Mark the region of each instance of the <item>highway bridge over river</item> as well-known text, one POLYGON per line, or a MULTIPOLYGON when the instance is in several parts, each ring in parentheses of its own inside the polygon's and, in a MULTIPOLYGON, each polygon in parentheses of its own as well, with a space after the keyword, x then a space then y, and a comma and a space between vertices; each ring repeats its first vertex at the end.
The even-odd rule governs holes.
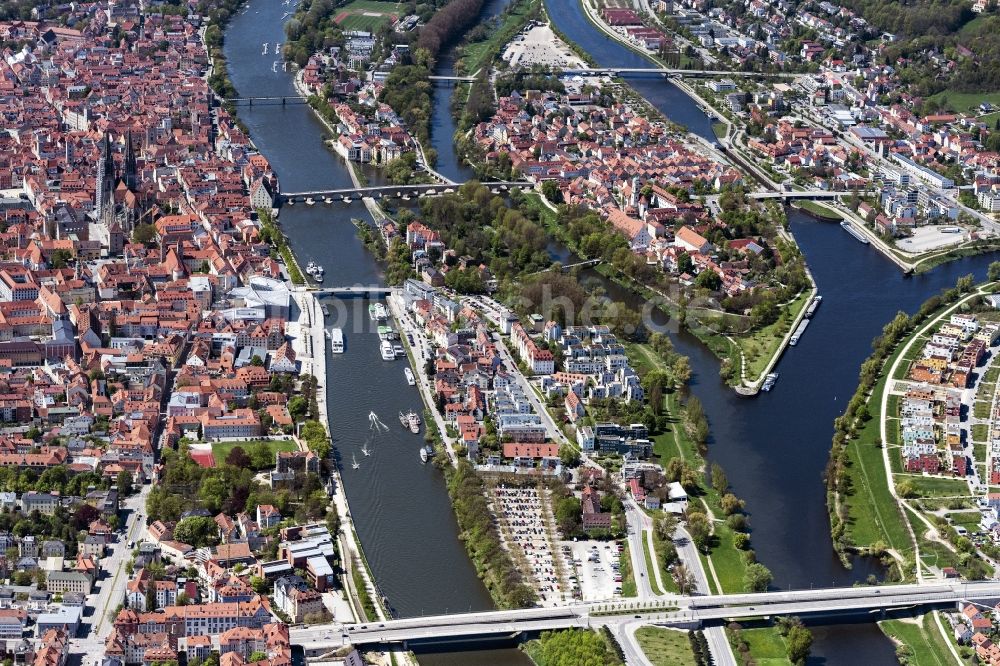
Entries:
POLYGON ((640 621, 647 624, 692 628, 711 622, 789 615, 812 616, 881 613, 895 609, 951 606, 960 601, 990 602, 1000 598, 1000 581, 873 586, 687 597, 667 595, 649 601, 619 600, 554 607, 452 614, 350 624, 331 623, 291 629, 291 642, 303 646, 306 656, 316 657, 350 644, 356 646, 414 642, 445 643, 577 627, 613 626, 640 621))

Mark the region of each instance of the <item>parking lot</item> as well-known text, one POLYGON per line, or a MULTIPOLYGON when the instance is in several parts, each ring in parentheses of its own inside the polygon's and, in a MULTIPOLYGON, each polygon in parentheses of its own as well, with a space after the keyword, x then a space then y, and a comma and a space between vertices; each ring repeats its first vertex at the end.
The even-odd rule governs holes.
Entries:
POLYGON ((939 249, 962 242, 968 239, 964 230, 957 233, 944 233, 941 229, 960 229, 953 225, 929 225, 914 229, 912 237, 900 239, 896 243, 898 248, 905 252, 918 254, 939 249))
POLYGON ((513 67, 517 66, 528 67, 535 65, 574 69, 582 69, 587 65, 560 40, 547 25, 539 25, 533 27, 517 36, 504 52, 502 57, 513 67))
POLYGON ((610 542, 585 540, 585 541, 568 541, 560 542, 560 547, 568 547, 572 555, 572 563, 579 583, 582 600, 587 601, 607 600, 621 595, 621 586, 619 568, 619 553, 617 543, 610 542))
POLYGON ((493 509, 498 518, 502 535, 507 547, 520 552, 526 568, 522 572, 530 578, 539 598, 539 605, 557 605, 565 602, 559 580, 558 552, 553 550, 548 537, 542 501, 535 487, 509 487, 501 483, 491 489, 493 509))

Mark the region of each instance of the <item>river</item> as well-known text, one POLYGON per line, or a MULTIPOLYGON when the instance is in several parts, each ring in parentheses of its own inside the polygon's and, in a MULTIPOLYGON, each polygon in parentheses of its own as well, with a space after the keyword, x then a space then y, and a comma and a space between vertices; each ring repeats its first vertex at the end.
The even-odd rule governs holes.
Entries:
MULTIPOLYGON (((367 315, 368 301, 330 299, 330 325, 344 329, 346 353, 334 355, 328 351, 327 397, 331 434, 356 529, 375 579, 397 613, 402 616, 491 609, 492 603, 461 543, 442 474, 434 466, 421 464, 417 453, 423 439, 400 427, 398 412, 423 409, 418 392, 404 381, 402 362, 385 363, 378 357, 378 339, 367 315), (373 428, 368 414, 374 412, 387 429, 373 428)), ((307 105, 267 106, 240 107, 239 113, 252 138, 277 173, 284 192, 352 186, 345 162, 319 140, 329 134, 307 105)), ((302 265, 312 260, 324 265, 327 285, 384 284, 382 269, 358 239, 350 218, 369 218, 362 203, 283 207, 280 223, 302 265)), ((289 8, 277 2, 250 0, 247 11, 234 17, 226 30, 225 53, 232 82, 243 96, 295 95, 291 72, 273 71, 275 42, 284 42, 282 14, 289 8), (263 41, 270 43, 269 55, 262 54, 263 41)), ((420 655, 424 665, 523 666, 531 663, 519 650, 482 646, 479 650, 420 655)), ((381 182, 377 172, 366 172, 371 183, 381 182)))
MULTIPOLYGON (((862 565, 846 572, 832 554, 822 480, 834 420, 856 385, 859 365, 870 350, 869 342, 899 308, 912 313, 922 301, 970 271, 983 278, 989 257, 967 259, 938 268, 930 274, 907 278, 872 248, 857 243, 836 225, 820 223, 792 211, 791 225, 825 300, 801 343, 787 354, 778 369, 782 375, 773 392, 752 400, 740 399, 718 380, 718 361, 689 334, 673 335, 679 351, 692 358, 693 390, 703 402, 711 423, 710 457, 724 466, 734 487, 752 512, 753 543, 760 559, 774 571, 776 585, 788 588, 852 583, 868 574, 862 565)), ((327 394, 334 447, 341 461, 357 458, 359 470, 342 464, 344 483, 363 548, 380 587, 400 615, 490 608, 490 600, 461 545, 441 474, 417 459, 418 438, 399 428, 396 412, 420 407, 419 395, 404 383, 401 363, 387 364, 377 358, 377 338, 370 329, 363 301, 330 301, 331 308, 347 339, 347 354, 328 357, 327 394), (378 434, 370 428, 369 413, 375 411, 390 429, 378 434), (366 458, 359 449, 366 443, 373 454, 366 458)), ((350 183, 343 161, 319 141, 326 130, 305 105, 241 107, 240 114, 254 141, 275 168, 285 192, 344 186, 350 183)), ((313 259, 326 267, 327 284, 381 284, 383 272, 358 240, 349 218, 367 216, 360 203, 284 207, 280 221, 302 263, 313 259)), ((242 95, 292 95, 291 73, 272 71, 273 55, 262 55, 262 42, 283 42, 281 3, 251 0, 245 13, 235 16, 227 30, 225 50, 233 83, 242 95)), ((814 652, 825 663, 893 664, 892 649, 872 624, 818 627, 814 652)), ((588 22, 575 2, 549 3, 549 14, 560 28, 604 66, 642 66, 644 59, 603 36, 588 22)), ((669 117, 710 139, 710 123, 685 94, 663 79, 631 79, 629 82, 669 117)), ((450 149, 453 130, 446 93, 439 87, 433 115, 433 146, 439 152, 439 169, 457 180, 468 177, 450 149)), ((421 655, 422 664, 525 664, 525 658, 516 649, 421 655)), ((504 2, 495 0, 486 11, 499 11, 504 2)))

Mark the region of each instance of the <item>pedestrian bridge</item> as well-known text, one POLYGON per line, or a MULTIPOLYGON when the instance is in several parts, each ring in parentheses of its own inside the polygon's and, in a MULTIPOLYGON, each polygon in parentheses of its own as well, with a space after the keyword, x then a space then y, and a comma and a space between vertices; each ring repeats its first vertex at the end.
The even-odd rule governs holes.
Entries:
POLYGON ((453 614, 351 624, 332 623, 291 630, 292 643, 303 645, 307 656, 315 656, 349 644, 357 646, 414 641, 441 642, 577 627, 599 627, 643 620, 661 626, 694 627, 706 622, 790 615, 830 615, 882 613, 888 610, 930 606, 948 606, 960 601, 990 602, 1000 598, 1000 582, 921 584, 841 588, 687 597, 669 595, 643 602, 621 600, 555 607, 453 614))
POLYGON ((334 287, 310 289, 311 292, 319 296, 332 296, 340 298, 386 298, 399 288, 380 286, 346 286, 344 287, 334 287))
MULTIPOLYGON (((393 197, 402 198, 430 196, 453 193, 457 190, 459 184, 421 184, 417 185, 392 185, 281 193, 280 197, 283 202, 290 205, 303 202, 309 205, 320 203, 330 204, 338 200, 348 202, 368 197, 372 198, 393 197)), ((533 183, 526 181, 496 181, 480 183, 497 194, 514 190, 531 190, 533 183)))

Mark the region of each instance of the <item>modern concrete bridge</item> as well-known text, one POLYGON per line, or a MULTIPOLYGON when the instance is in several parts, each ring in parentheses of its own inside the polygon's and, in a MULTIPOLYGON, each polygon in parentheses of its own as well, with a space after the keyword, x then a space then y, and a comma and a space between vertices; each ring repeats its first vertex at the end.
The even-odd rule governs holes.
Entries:
POLYGON ((823 615, 877 613, 903 608, 952 605, 960 601, 990 602, 1000 598, 1000 582, 984 582, 895 585, 687 597, 669 595, 643 602, 620 600, 555 607, 453 614, 353 624, 332 623, 291 629, 292 642, 304 646, 307 656, 316 656, 349 644, 356 646, 414 641, 444 642, 574 627, 616 626, 624 622, 642 621, 662 626, 695 627, 707 622, 788 615, 823 615))

